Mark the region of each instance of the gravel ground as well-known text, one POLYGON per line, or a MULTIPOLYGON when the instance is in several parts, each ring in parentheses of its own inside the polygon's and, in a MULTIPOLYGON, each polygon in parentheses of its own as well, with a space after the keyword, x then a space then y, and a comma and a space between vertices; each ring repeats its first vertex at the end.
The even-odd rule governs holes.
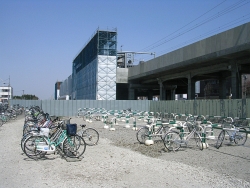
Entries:
MULTIPOLYGON (((201 151, 190 142, 190 146, 183 148, 176 152, 168 152, 164 149, 164 145, 160 140, 156 140, 154 145, 148 146, 138 143, 136 139, 136 132, 129 128, 124 128, 125 123, 115 126, 116 130, 112 131, 103 128, 104 124, 101 121, 92 123, 84 122, 82 118, 72 118, 70 123, 85 124, 89 127, 97 129, 100 135, 100 139, 97 146, 87 146, 83 159, 69 162, 58 153, 47 155, 45 159, 36 161, 27 158, 20 148, 20 142, 22 135, 22 129, 24 117, 19 117, 17 120, 9 122, 0 127, 0 134, 1 144, 0 155, 1 159, 0 174, 0 187, 8 188, 23 187, 101 187, 182 187, 250 187, 250 139, 246 142, 245 146, 223 145, 220 149, 215 149, 211 140, 210 147, 201 151)), ((141 121, 141 125, 146 124, 141 121)))

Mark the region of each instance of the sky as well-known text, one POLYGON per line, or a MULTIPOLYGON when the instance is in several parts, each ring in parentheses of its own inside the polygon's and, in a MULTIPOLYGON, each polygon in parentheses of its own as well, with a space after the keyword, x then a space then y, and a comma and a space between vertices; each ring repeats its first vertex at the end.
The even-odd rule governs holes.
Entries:
MULTIPOLYGON (((250 0, 0 0, 0 86, 5 86, 9 84, 13 87, 13 96, 20 96, 24 94, 36 95, 39 99, 44 100, 53 99, 55 83, 67 79, 72 73, 72 63, 74 59, 95 33, 98 28, 101 30, 117 30, 117 51, 149 52, 155 53, 155 58, 162 55, 195 42, 246 23, 250 22, 250 0)), ((151 54, 135 55, 135 63, 141 61, 146 61, 154 58, 151 54)))

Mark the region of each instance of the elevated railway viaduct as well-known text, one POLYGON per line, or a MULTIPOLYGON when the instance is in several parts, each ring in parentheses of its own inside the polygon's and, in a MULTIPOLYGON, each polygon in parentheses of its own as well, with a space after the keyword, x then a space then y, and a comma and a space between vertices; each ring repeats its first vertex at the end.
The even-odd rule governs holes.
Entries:
POLYGON ((232 99, 241 99, 241 74, 250 74, 250 23, 247 23, 234 28, 215 35, 176 50, 133 67, 128 68, 128 99, 131 100, 136 99, 141 90, 146 91, 149 98, 156 94, 160 95, 160 100, 174 100, 174 94, 186 93, 189 99, 195 99, 195 82, 201 80, 214 79, 219 80, 219 99, 226 99, 226 79, 230 79, 231 83, 231 87, 232 99))

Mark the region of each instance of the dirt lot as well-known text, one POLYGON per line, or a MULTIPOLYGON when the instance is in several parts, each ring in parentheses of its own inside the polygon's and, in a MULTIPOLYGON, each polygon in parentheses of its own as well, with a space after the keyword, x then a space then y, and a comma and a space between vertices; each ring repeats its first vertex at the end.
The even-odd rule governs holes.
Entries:
MULTIPOLYGON (((182 148, 176 152, 166 152, 163 144, 160 140, 156 141, 154 145, 148 146, 139 143, 136 139, 136 132, 129 128, 124 128, 124 123, 115 126, 116 130, 112 131, 103 128, 104 124, 100 121, 91 123, 85 122, 82 119, 73 117, 71 123, 83 124, 86 123, 88 127, 92 127, 97 129, 100 135, 100 139, 98 145, 94 146, 87 146, 83 159, 70 162, 66 161, 59 153, 47 155, 45 159, 36 161, 28 158, 22 151, 20 147, 20 142, 22 135, 23 117, 19 117, 18 120, 13 121, 3 125, 0 129, 1 148, 0 151, 1 162, 0 171, 0 187, 8 188, 23 187, 118 187, 220 187, 250 187, 250 139, 246 142, 245 146, 224 145, 218 150, 213 147, 213 141, 210 141, 210 147, 201 151, 192 144, 186 148, 182 148)), ((145 124, 142 122, 138 124, 145 124)))

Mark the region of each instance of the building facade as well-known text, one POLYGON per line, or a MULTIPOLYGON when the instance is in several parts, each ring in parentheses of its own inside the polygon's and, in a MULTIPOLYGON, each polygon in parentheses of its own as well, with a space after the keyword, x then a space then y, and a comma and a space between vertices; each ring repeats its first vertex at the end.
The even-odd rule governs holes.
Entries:
POLYGON ((6 102, 10 99, 12 99, 13 95, 13 88, 10 86, 0 86, 0 102, 6 102))
POLYGON ((71 99, 76 100, 84 99, 91 100, 116 100, 116 68, 117 60, 116 56, 117 52, 117 31, 103 31, 98 29, 91 40, 87 44, 77 56, 73 61, 72 68, 72 88, 71 99))
POLYGON ((54 90, 55 94, 54 98, 55 100, 59 99, 60 95, 60 87, 62 82, 59 82, 59 81, 55 83, 55 92, 54 90))

